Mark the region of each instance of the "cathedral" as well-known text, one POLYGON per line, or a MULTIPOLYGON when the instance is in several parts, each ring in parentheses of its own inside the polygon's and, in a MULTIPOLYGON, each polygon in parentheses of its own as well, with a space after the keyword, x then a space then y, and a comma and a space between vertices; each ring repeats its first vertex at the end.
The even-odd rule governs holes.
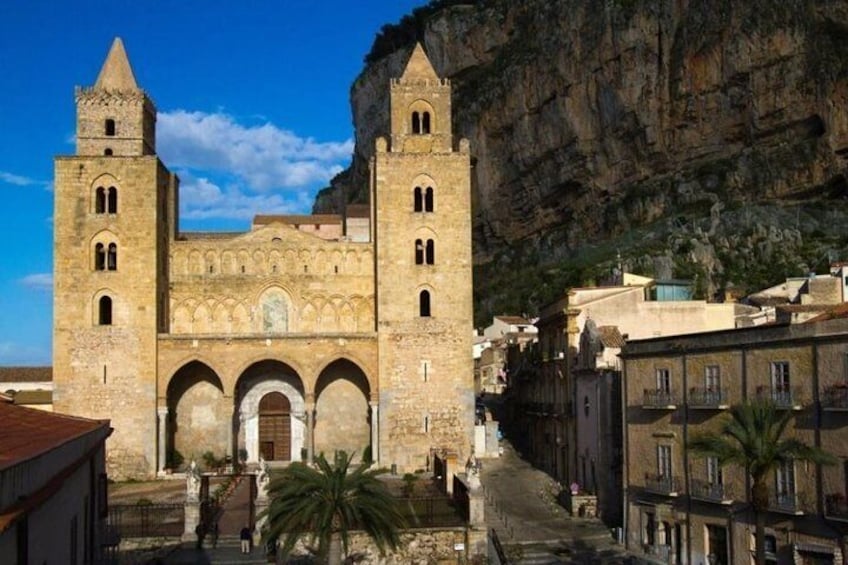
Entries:
POLYGON ((376 141, 370 161, 369 204, 348 207, 341 215, 256 216, 248 232, 183 232, 179 225, 179 180, 156 155, 156 109, 151 98, 138 86, 121 40, 116 38, 93 87, 76 88, 76 154, 55 158, 53 407, 60 412, 111 421, 114 432, 107 442, 107 468, 114 478, 150 478, 206 452, 243 461, 308 461, 318 454, 344 450, 404 472, 430 467, 435 455, 450 454, 462 461, 470 454, 474 421, 472 330, 470 155, 467 140, 454 141, 451 123, 451 84, 437 75, 420 44, 413 49, 402 75, 390 81, 390 130, 376 141))

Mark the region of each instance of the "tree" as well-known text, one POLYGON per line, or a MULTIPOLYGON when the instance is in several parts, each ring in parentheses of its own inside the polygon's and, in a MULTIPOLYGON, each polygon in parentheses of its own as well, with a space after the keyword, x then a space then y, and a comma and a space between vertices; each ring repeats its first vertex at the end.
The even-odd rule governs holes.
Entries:
POLYGON ((751 479, 750 501, 755 520, 755 546, 756 564, 761 565, 765 564, 765 516, 769 506, 769 493, 768 478, 781 464, 790 463, 796 460, 812 462, 818 464, 833 464, 836 458, 819 448, 807 445, 794 437, 783 438, 788 424, 795 414, 790 410, 778 411, 772 401, 754 401, 732 406, 730 413, 730 418, 722 424, 719 433, 704 433, 696 435, 689 442, 688 449, 697 454, 716 458, 720 465, 733 464, 744 468, 751 479))
POLYGON ((334 463, 330 464, 322 454, 317 457, 314 468, 303 463, 294 463, 285 469, 280 476, 272 480, 268 488, 270 503, 266 514, 268 518, 263 540, 285 539, 280 549, 283 557, 288 556, 302 535, 313 545, 317 542, 317 554, 331 565, 341 563, 342 552, 347 553, 349 544, 349 531, 360 528, 370 536, 382 554, 386 548, 396 549, 400 542, 398 530, 404 524, 396 500, 378 476, 386 471, 370 469, 371 464, 361 464, 351 469, 352 455, 337 451, 334 463))

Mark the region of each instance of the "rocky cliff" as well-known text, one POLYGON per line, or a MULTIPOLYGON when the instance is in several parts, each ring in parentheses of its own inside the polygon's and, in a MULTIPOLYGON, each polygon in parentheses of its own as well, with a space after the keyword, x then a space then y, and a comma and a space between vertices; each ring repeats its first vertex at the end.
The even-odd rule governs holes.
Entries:
POLYGON ((356 139, 355 162, 316 202, 316 211, 367 198, 367 161, 376 137, 388 130, 387 83, 400 72, 413 42, 420 39, 439 74, 451 77, 454 88, 454 130, 470 140, 473 155, 475 285, 479 320, 501 311, 530 312, 570 286, 607 276, 619 253, 626 268, 649 276, 696 278, 699 294, 709 297, 728 287, 756 288, 811 269, 823 270, 831 259, 848 259, 848 186, 845 176, 848 148, 848 1, 806 0, 483 0, 463 2, 441 0, 382 30, 351 93, 356 139))

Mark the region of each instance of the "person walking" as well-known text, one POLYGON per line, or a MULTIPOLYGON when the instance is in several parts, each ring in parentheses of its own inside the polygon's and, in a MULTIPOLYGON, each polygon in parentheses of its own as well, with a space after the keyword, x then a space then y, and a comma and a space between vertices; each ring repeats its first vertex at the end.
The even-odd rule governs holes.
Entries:
POLYGON ((251 547, 251 537, 252 537, 250 528, 246 525, 240 530, 241 553, 250 553, 251 547))

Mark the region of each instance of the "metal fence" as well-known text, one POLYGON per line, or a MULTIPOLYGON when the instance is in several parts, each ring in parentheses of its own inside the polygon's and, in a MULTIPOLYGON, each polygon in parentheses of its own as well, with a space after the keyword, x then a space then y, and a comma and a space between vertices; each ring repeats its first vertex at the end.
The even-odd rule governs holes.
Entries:
POLYGON ((400 510, 406 522, 407 527, 412 528, 435 527, 449 527, 465 525, 466 521, 458 507, 449 497, 416 497, 412 498, 398 498, 400 510))
POLYGON ((176 537, 181 536, 184 530, 184 504, 136 504, 134 505, 110 505, 107 522, 109 529, 115 532, 121 539, 128 538, 161 537, 176 537))

